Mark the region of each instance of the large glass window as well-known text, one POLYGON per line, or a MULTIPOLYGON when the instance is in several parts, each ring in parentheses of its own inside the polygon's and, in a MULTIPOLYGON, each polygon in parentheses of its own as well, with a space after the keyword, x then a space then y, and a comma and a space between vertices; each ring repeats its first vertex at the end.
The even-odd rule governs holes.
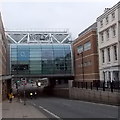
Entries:
POLYGON ((29 50, 29 46, 25 45, 26 46, 22 45, 24 46, 21 45, 18 45, 17 53, 18 55, 18 61, 25 60, 23 61, 28 61, 29 59, 29 52, 30 54, 29 50))
POLYGON ((67 44, 31 44, 25 44, 21 45, 11 45, 11 70, 12 74, 17 74, 22 75, 20 74, 41 75, 47 75, 54 74, 58 75, 67 74, 71 74, 72 72, 71 52, 71 46, 67 44))

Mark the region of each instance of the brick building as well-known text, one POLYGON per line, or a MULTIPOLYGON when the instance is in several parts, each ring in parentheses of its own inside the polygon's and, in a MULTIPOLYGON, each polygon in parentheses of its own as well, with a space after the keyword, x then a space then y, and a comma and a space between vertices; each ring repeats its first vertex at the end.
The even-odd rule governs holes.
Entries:
POLYGON ((3 99, 1 98, 5 99, 8 91, 10 90, 11 82, 11 76, 9 74, 9 70, 8 65, 9 67, 8 56, 8 49, 7 49, 8 47, 7 40, 5 36, 4 29, 1 17, 1 13, 0 15, 0 101, 3 99))
POLYGON ((99 67, 98 62, 98 52, 97 35, 97 24, 95 23, 93 24, 78 35, 78 38, 73 42, 72 47, 73 45, 74 65, 75 81, 81 81, 88 82, 86 81, 92 82, 94 80, 99 80, 99 72, 98 65, 99 67))

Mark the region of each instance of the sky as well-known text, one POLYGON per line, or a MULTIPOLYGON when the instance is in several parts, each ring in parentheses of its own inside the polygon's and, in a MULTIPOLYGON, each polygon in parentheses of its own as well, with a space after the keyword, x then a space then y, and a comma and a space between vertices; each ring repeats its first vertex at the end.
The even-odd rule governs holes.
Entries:
POLYGON ((11 30, 61 30, 68 29, 71 34, 73 39, 77 38, 78 34, 80 33, 95 22, 96 22, 97 17, 98 17, 102 14, 103 14, 105 8, 109 8, 113 6, 119 2, 119 0, 0 0, 0 9, 4 26, 6 31, 11 30))

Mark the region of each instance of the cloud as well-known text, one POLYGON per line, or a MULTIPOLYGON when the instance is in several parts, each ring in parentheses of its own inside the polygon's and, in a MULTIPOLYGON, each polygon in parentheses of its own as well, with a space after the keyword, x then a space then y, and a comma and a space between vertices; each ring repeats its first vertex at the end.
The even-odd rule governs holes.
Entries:
POLYGON ((32 30, 51 29, 61 28, 65 29, 68 28, 73 35, 74 36, 76 37, 77 35, 96 21, 96 18, 102 14, 103 14, 105 7, 111 7, 117 3, 118 1, 119 0, 113 2, 112 0, 106 1, 100 0, 72 0, 72 2, 65 2, 66 1, 71 1, 69 0, 64 0, 65 1, 63 2, 59 2, 63 0, 55 0, 57 2, 50 2, 53 0, 49 0, 49 2, 48 3, 47 0, 44 0, 44 2, 41 2, 42 0, 35 0, 32 2, 34 0, 24 0, 26 2, 17 2, 22 0, 4 0, 4 1, 2 4, 1 10, 2 12, 4 25, 6 30, 11 30, 16 29, 21 30, 32 30), (9 2, 11 1, 16 1, 14 2, 9 2), (38 3, 37 1, 38 1, 40 2, 38 3), (80 2, 76 2, 77 1, 78 1, 80 2))

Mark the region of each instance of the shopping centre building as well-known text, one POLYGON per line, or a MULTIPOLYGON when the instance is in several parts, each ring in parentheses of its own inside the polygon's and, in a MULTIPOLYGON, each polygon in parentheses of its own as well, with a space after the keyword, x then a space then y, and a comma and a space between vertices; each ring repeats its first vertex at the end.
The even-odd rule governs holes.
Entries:
POLYGON ((66 31, 64 32, 58 31, 60 32, 50 32, 42 33, 39 31, 38 30, 36 34, 36 31, 27 31, 29 32, 23 31, 11 31, 7 32, 7 37, 9 41, 10 51, 10 66, 11 74, 14 75, 14 79, 19 80, 23 79, 24 78, 28 80, 36 80, 42 78, 47 78, 51 81, 53 81, 49 83, 55 83, 56 80, 63 83, 63 82, 67 83, 69 81, 67 80, 73 79, 73 67, 72 50, 70 42, 70 37, 68 33, 66 31))

